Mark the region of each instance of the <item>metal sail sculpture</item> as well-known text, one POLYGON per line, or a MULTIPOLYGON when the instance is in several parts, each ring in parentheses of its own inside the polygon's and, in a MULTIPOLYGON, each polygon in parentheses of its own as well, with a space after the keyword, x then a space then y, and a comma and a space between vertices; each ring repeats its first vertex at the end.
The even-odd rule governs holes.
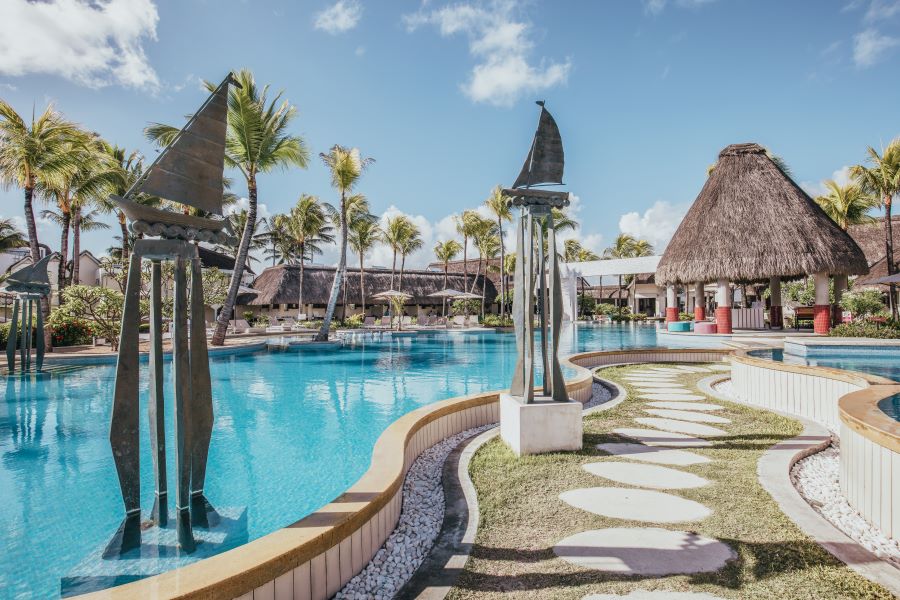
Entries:
POLYGON ((538 101, 541 111, 538 126, 524 164, 512 188, 502 190, 503 194, 511 198, 511 205, 521 209, 517 232, 516 260, 514 278, 513 314, 516 335, 518 357, 509 394, 526 404, 534 403, 534 343, 535 283, 537 283, 537 304, 543 374, 543 397, 557 401, 568 400, 558 356, 559 340, 563 309, 555 230, 552 208, 562 209, 570 204, 568 192, 533 189, 534 186, 563 184, 564 155, 561 137, 556 122, 544 106, 544 101, 538 101), (546 236, 547 243, 546 256, 543 241, 546 236))
POLYGON ((238 85, 229 74, 124 197, 111 197, 129 218, 131 231, 162 239, 138 239, 131 254, 126 288, 110 432, 110 439, 125 509, 125 518, 103 554, 104 558, 114 558, 141 546, 141 530, 139 436, 139 367, 138 332, 140 323, 141 261, 147 258, 151 263, 150 298, 149 412, 150 440, 156 491, 151 517, 160 528, 168 525, 168 506, 163 389, 161 261, 175 261, 172 335, 175 419, 175 512, 178 542, 183 551, 192 552, 195 548, 192 526, 214 527, 220 518, 203 494, 206 468, 213 423, 213 416, 200 261, 194 240, 218 242, 228 239, 223 220, 146 207, 134 200, 138 193, 155 196, 215 215, 222 215, 223 178, 229 85, 238 85), (188 306, 187 267, 190 262, 190 300, 188 306))
POLYGON ((32 321, 36 320, 35 345, 35 371, 41 371, 45 353, 44 326, 40 303, 43 298, 49 296, 51 289, 47 268, 50 261, 56 254, 46 256, 33 265, 27 266, 13 273, 6 279, 5 290, 16 294, 6 349, 8 369, 10 374, 14 373, 17 346, 20 354, 20 364, 22 372, 30 371, 32 343, 31 327, 32 321))

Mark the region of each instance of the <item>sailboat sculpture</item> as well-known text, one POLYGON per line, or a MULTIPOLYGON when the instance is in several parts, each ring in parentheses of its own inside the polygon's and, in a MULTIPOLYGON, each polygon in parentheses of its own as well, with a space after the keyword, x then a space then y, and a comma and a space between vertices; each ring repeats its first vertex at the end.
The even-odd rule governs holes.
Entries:
POLYGON ((219 217, 223 214, 223 177, 227 120, 227 107, 229 84, 239 86, 230 73, 219 85, 144 173, 123 196, 112 195, 111 199, 118 205, 131 222, 132 232, 172 239, 184 239, 218 243, 224 243, 230 235, 225 230, 226 220, 197 216, 146 206, 135 201, 135 196, 143 194, 182 204, 219 217))
POLYGON ((149 410, 151 455, 156 489, 149 522, 160 528, 169 527, 162 332, 162 261, 174 262, 174 287, 171 331, 174 392, 175 466, 175 526, 179 548, 190 554, 196 546, 192 528, 214 529, 221 519, 203 493, 214 418, 205 325, 201 265, 196 241, 223 243, 230 236, 221 217, 229 84, 237 85, 230 73, 125 195, 111 197, 129 218, 131 231, 164 239, 137 239, 131 253, 125 295, 109 437, 125 510, 124 520, 102 554, 105 559, 116 559, 140 547, 142 532, 140 478, 139 328, 141 324, 142 260, 151 261, 150 295, 149 410), (135 200, 138 193, 154 196, 202 211, 213 217, 191 215, 144 206, 135 200))
POLYGON ((513 312, 518 354, 518 358, 509 394, 527 404, 534 402, 534 338, 535 284, 537 284, 538 318, 541 334, 541 357, 543 364, 543 397, 557 401, 568 401, 558 355, 560 325, 562 320, 562 294, 556 248, 555 226, 552 209, 562 209, 570 204, 569 192, 537 189, 533 186, 558 185, 563 184, 564 154, 561 136, 555 120, 547 110, 543 101, 538 101, 541 111, 536 132, 524 164, 512 188, 503 189, 502 193, 511 198, 510 204, 522 209, 517 230, 517 243, 513 299, 513 312), (543 239, 548 241, 545 255, 543 239))
POLYGON ((43 317, 40 304, 41 299, 51 293, 51 287, 47 270, 50 261, 57 254, 49 254, 32 265, 24 267, 12 273, 6 280, 5 290, 16 294, 6 349, 8 370, 12 374, 15 370, 15 359, 17 347, 19 345, 21 369, 25 373, 30 367, 32 338, 30 329, 33 314, 36 321, 35 344, 36 355, 35 366, 37 371, 41 371, 45 354, 44 328, 43 317), (21 341, 18 340, 21 329, 21 341))

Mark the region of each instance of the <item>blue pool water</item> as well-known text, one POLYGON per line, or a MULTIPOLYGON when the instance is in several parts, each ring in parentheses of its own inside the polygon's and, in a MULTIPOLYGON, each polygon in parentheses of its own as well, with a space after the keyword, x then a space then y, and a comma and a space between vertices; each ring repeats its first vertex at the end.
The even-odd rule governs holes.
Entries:
MULTIPOLYGON (((750 351, 750 355, 791 364, 828 367, 856 371, 900 381, 900 358, 894 352, 872 352, 867 354, 859 352, 839 354, 818 354, 810 356, 801 356, 787 353, 779 349, 750 351)), ((885 399, 878 404, 880 409, 894 419, 900 421, 900 398, 895 397, 885 399)))
MULTIPOLYGON (((508 387, 515 351, 513 334, 442 334, 369 342, 328 350, 265 351, 211 359, 215 421, 206 491, 215 506, 247 507, 248 537, 252 540, 298 520, 339 495, 367 470, 374 441, 389 424, 414 408, 458 395, 508 387)), ((122 518, 122 505, 108 441, 114 366, 68 367, 40 377, 13 376, 0 381, 0 559, 0 598, 51 597, 59 594, 60 579, 91 552, 106 543, 122 518)), ((560 350, 564 354, 582 351, 656 346, 656 334, 652 325, 587 326, 564 330, 560 350)), ((153 486, 146 430, 142 434, 142 488, 144 509, 150 507, 153 486)), ((140 398, 146 403, 147 384, 144 376, 140 398)), ((171 433, 171 404, 166 411, 171 433)), ((167 392, 172 387, 167 370, 167 392)))

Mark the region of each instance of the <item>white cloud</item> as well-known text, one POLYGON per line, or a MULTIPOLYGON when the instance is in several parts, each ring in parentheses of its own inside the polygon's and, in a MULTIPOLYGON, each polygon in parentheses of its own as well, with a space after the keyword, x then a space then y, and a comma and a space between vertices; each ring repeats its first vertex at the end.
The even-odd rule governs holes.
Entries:
POLYGON ((360 57, 364 56, 366 52, 366 48, 363 46, 358 46, 355 50, 355 55, 359 57, 360 57))
POLYGON ((351 30, 357 26, 362 16, 363 8, 361 4, 355 0, 340 0, 331 6, 317 13, 314 22, 314 27, 330 34, 335 35, 351 30))
POLYGON ((655 253, 661 254, 670 240, 688 209, 689 204, 681 204, 675 205, 667 201, 657 201, 642 214, 635 211, 623 214, 619 221, 619 228, 621 232, 631 235, 639 239, 645 239, 653 244, 655 253))
MULTIPOLYGON (((644 10, 646 14, 655 15, 662 13, 665 8, 669 3, 669 0, 643 0, 644 10)), ((716 1, 714 0, 675 0, 676 5, 683 8, 698 8, 716 1)))
POLYGON ((853 57, 856 66, 860 68, 867 68, 872 66, 878 62, 888 51, 900 44, 900 38, 883 35, 873 28, 869 28, 861 32, 854 36, 853 57))
POLYGON ((900 14, 900 0, 871 0, 864 17, 865 21, 872 22, 884 21, 900 14))
POLYGON ((468 81, 460 87, 471 100, 500 106, 511 106, 522 94, 538 92, 566 83, 572 67, 571 59, 559 62, 542 58, 536 65, 528 59, 534 46, 531 36, 531 26, 516 15, 519 5, 518 0, 484 0, 477 2, 449 5, 433 10, 423 10, 403 17, 407 28, 411 32, 423 26, 433 25, 444 38, 461 33, 469 39, 469 52, 476 61, 468 81))
MULTIPOLYGON (((235 204, 225 207, 224 211, 225 215, 229 215, 241 212, 243 210, 248 210, 249 206, 249 199, 245 197, 240 197, 235 204)), ((270 214, 266 204, 262 203, 257 203, 257 220, 265 219, 269 218, 270 214)))
MULTIPOLYGON (((815 198, 818 196, 827 194, 828 190, 825 185, 825 180, 818 182, 802 181, 799 185, 810 197, 815 198)), ((851 168, 848 164, 834 171, 829 179, 834 180, 838 185, 843 186, 851 182, 850 170, 851 168)))
POLYGON ((0 74, 21 76, 33 73, 58 75, 82 85, 95 88, 113 85, 154 90, 158 89, 160 82, 144 51, 144 42, 156 39, 156 27, 159 19, 156 7, 152 0, 49 0, 38 2, 26 0, 3 0, 3 17, 0 21, 0 74))

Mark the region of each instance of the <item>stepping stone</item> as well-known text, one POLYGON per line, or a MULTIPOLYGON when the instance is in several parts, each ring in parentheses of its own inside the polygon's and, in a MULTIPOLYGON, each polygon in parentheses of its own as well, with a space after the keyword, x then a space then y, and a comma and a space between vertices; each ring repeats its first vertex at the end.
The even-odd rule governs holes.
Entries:
POLYGON ((635 528, 612 528, 586 531, 564 538, 553 549, 555 554, 564 560, 577 566, 605 572, 630 575, 651 576, 718 571, 730 560, 736 558, 736 553, 727 545, 715 539, 681 531, 671 531, 659 528, 635 528))
POLYGON ((713 411, 722 410, 724 407, 715 404, 685 401, 657 401, 647 403, 647 405, 656 408, 682 410, 707 411, 713 411))
POLYGON ((674 368, 676 368, 686 372, 698 373, 702 373, 709 372, 709 369, 703 367, 685 366, 678 366, 674 368))
POLYGON ((701 592, 681 592, 659 591, 636 590, 626 595, 606 594, 591 594, 582 598, 582 600, 725 600, 724 598, 710 594, 701 592))
POLYGON ((663 394, 686 395, 690 395, 691 391, 685 388, 672 387, 668 388, 649 388, 641 387, 636 389, 636 391, 642 394, 663 394))
POLYGON ((712 514, 712 510, 698 502, 667 493, 653 490, 609 487, 594 487, 571 490, 561 493, 558 497, 571 506, 602 516, 627 520, 636 520, 657 523, 670 523, 691 522, 703 520, 712 514))
POLYGON ((633 373, 628 375, 624 376, 625 379, 634 380, 647 380, 670 381, 675 381, 676 377, 673 375, 664 374, 638 373, 633 373))
POLYGON ((699 400, 706 400, 705 396, 694 394, 689 394, 658 393, 641 394, 640 398, 648 400, 658 401, 699 400))
POLYGON ((694 412, 686 410, 656 409, 651 408, 643 410, 648 414, 659 417, 699 423, 728 424, 732 422, 727 418, 701 412, 694 412))
POLYGON ((660 388, 679 387, 681 384, 671 381, 645 380, 635 380, 633 385, 650 388, 660 388))
POLYGON ((636 418, 635 421, 642 425, 680 433, 706 437, 728 436, 728 432, 711 426, 672 419, 651 417, 645 418, 636 418))
POLYGON ((710 447, 713 445, 710 441, 700 438, 683 434, 652 429, 628 428, 620 428, 612 430, 614 433, 631 438, 649 446, 688 447, 710 447))
POLYGON ((652 463, 676 466, 688 466, 709 463, 711 459, 694 453, 682 450, 658 448, 634 443, 599 443, 596 448, 613 455, 628 459, 652 463))
POLYGON ((707 366, 710 370, 719 371, 728 371, 732 370, 730 365, 722 364, 711 364, 707 366))
POLYGON ((594 475, 628 485, 659 489, 687 489, 705 486, 711 483, 706 479, 689 473, 666 467, 648 464, 637 464, 622 462, 599 462, 582 465, 585 470, 594 475))
POLYGON ((669 373, 677 375, 680 375, 684 373, 683 371, 677 368, 671 367, 650 367, 651 371, 663 373, 669 373))

